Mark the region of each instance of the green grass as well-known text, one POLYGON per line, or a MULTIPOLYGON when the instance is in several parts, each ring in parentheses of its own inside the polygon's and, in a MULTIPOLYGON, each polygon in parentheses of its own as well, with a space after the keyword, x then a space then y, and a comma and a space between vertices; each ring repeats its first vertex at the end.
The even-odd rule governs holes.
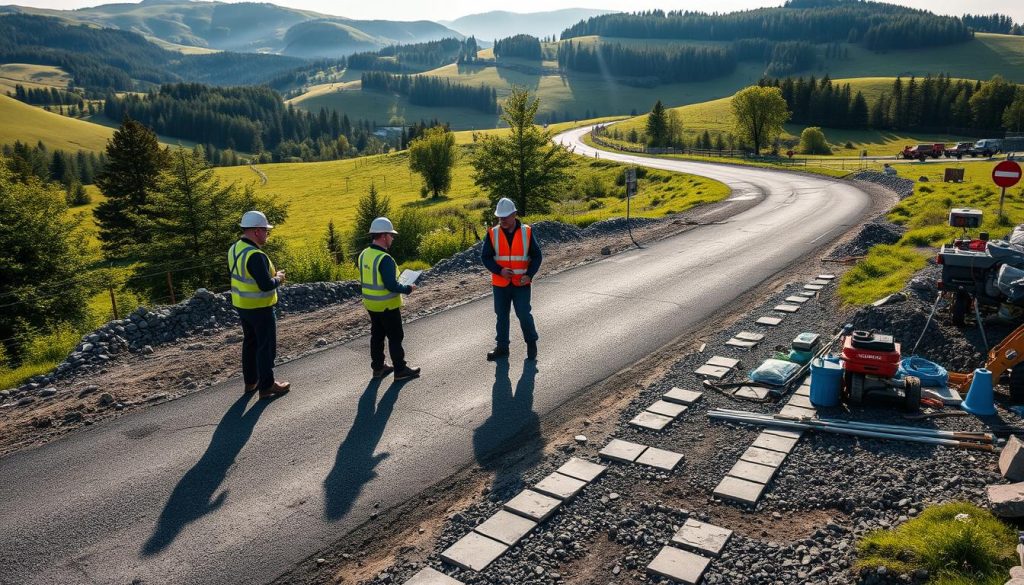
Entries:
POLYGON ((66 89, 72 80, 71 76, 61 69, 57 67, 43 65, 12 63, 0 64, 0 93, 5 95, 8 91, 13 93, 17 85, 35 89, 55 87, 59 89, 66 89))
POLYGON ((993 238, 1001 237, 1010 231, 1010 226, 1024 222, 1024 195, 1019 187, 1007 190, 1004 211, 1008 219, 1001 224, 998 219, 999 190, 991 183, 992 162, 965 162, 940 166, 894 165, 900 176, 917 180, 923 175, 929 178, 928 182, 917 184, 913 195, 896 205, 888 215, 889 220, 907 227, 909 231, 893 246, 875 246, 861 262, 843 276, 839 286, 839 297, 847 304, 866 304, 902 289, 914 272, 924 266, 926 258, 935 254, 938 246, 953 239, 960 231, 946 225, 950 208, 967 207, 981 209, 985 213, 981 230, 990 232, 993 238), (941 183, 940 170, 947 166, 965 168, 965 183, 941 183))
POLYGON ((928 508, 917 517, 892 530, 870 532, 857 543, 858 554, 857 567, 868 570, 884 565, 891 574, 912 573, 921 569, 928 570, 930 585, 1000 585, 1007 581, 1008 570, 1016 564, 1016 534, 1011 528, 997 519, 988 511, 967 503, 949 503, 928 508))
POLYGON ((12 144, 17 140, 34 145, 40 140, 51 149, 60 149, 73 152, 80 150, 100 152, 104 149, 107 141, 113 134, 113 129, 77 119, 70 118, 46 111, 39 107, 31 106, 4 95, 0 95, 0 118, 3 122, 0 126, 0 144, 12 144))

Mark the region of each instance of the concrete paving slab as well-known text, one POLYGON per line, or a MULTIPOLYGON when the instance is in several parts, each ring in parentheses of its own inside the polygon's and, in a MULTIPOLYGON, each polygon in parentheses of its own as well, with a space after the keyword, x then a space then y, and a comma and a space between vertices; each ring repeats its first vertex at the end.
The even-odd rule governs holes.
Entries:
POLYGON ((606 466, 590 462, 579 458, 574 457, 556 470, 557 472, 589 483, 597 479, 608 468, 606 466))
POLYGON ((599 451, 599 455, 604 458, 626 463, 633 463, 648 447, 643 445, 617 439, 613 439, 604 448, 599 451))
POLYGON ((695 585, 700 582, 710 562, 710 559, 675 547, 664 546, 647 567, 648 572, 688 585, 695 585))
POLYGON ((830 284, 830 280, 822 279, 814 279, 816 280, 812 280, 809 284, 814 285, 826 286, 830 284))
POLYGON ((801 396, 809 397, 810 393, 810 388, 805 386, 800 386, 794 393, 794 395, 801 396))
POLYGON ((703 365, 694 371, 697 375, 720 380, 726 376, 727 374, 731 372, 731 368, 729 368, 718 366, 703 365))
POLYGON ((820 280, 828 280, 830 281, 835 279, 837 277, 833 274, 819 274, 816 278, 820 280))
POLYGON ((703 392, 683 389, 674 386, 671 390, 663 395, 663 399, 667 401, 685 405, 690 405, 697 401, 702 395, 703 392))
POLYGON ((765 336, 764 334, 760 333, 741 331, 734 336, 734 338, 746 341, 750 341, 759 342, 763 340, 765 336))
POLYGON ((809 409, 816 410, 816 408, 811 402, 809 398, 809 389, 807 394, 794 394, 790 399, 787 404, 790 405, 809 409))
POLYGON ((663 429, 674 420, 672 417, 665 416, 651 412, 643 411, 630 420, 628 424, 638 427, 659 431, 663 429))
POLYGON ((788 304, 781 304, 774 307, 773 310, 785 313, 795 313, 800 309, 800 305, 788 304))
POLYGON ((762 432, 755 441, 752 446, 778 452, 785 454, 789 454, 797 443, 798 439, 782 437, 773 434, 762 432))
POLYGON ((750 505, 756 504, 765 489, 765 485, 745 480, 730 476, 726 476, 718 485, 713 492, 716 497, 723 499, 750 505))
POLYGON ((780 317, 762 317, 756 320, 757 325, 758 324, 769 326, 777 326, 784 320, 780 317))
POLYGON ((650 447, 636 460, 636 463, 649 466, 668 471, 673 471, 683 458, 682 454, 666 450, 650 447))
POLYGON ((779 467, 785 460, 786 454, 758 447, 751 446, 741 455, 740 459, 742 460, 769 466, 772 467, 779 467))
POLYGON ((672 537, 671 542, 685 549, 715 557, 719 556, 722 550, 727 543, 733 532, 732 530, 706 523, 690 518, 685 523, 672 537))
POLYGON ((764 430, 765 434, 766 433, 788 438, 799 439, 802 435, 804 431, 798 430, 787 429, 779 428, 775 428, 769 427, 764 430))
POLYGON ((553 472, 537 483, 533 488, 537 492, 565 501, 569 500, 581 491, 587 484, 587 482, 555 472, 553 472))
POLYGON ((817 296, 817 292, 810 290, 803 290, 796 293, 797 295, 802 296, 809 298, 813 298, 817 296))
POLYGON ((789 303, 803 304, 811 299, 808 297, 798 295, 794 295, 785 298, 784 300, 789 303))
POLYGON ((733 465, 727 475, 755 483, 766 484, 771 480, 778 468, 740 460, 733 465))
POLYGON ((804 408, 787 404, 780 410, 779 414, 786 417, 806 418, 812 418, 816 417, 816 410, 804 408))
POLYGON ((725 342, 725 346, 735 347, 743 349, 751 349, 757 346, 759 342, 742 340, 737 338, 731 338, 725 342))
POLYGON ((507 545, 482 535, 475 532, 471 532, 441 553, 441 559, 445 562, 465 569, 480 572, 509 548, 507 545))
POLYGON ((658 401, 647 407, 646 410, 653 413, 673 418, 673 419, 679 416, 687 410, 687 406, 663 400, 658 400, 658 401))
POLYGON ((807 284, 802 287, 806 290, 811 291, 819 291, 823 289, 824 287, 823 285, 811 284, 807 284))
POLYGON ((547 518, 556 511, 561 504, 560 500, 537 492, 529 489, 525 489, 502 507, 506 510, 539 523, 547 518))
POLYGON ((759 400, 763 400, 768 397, 769 391, 767 388, 755 386, 742 386, 737 388, 734 394, 739 397, 759 400))
POLYGON ((474 529, 478 533, 511 547, 515 545, 533 529, 537 526, 537 522, 501 509, 474 529))
POLYGON ((464 585, 462 582, 448 576, 432 568, 427 567, 415 574, 410 580, 406 581, 404 585, 464 585))
POLYGON ((731 369, 737 367, 740 363, 738 359, 721 356, 714 356, 706 362, 706 365, 722 367, 731 369))

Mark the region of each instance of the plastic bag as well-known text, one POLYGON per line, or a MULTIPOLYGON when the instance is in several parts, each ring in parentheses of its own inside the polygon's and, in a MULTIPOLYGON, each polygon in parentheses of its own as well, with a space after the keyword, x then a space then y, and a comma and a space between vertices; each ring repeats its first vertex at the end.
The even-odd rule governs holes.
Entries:
POLYGON ((1000 267, 997 280, 997 287, 1007 298, 1008 302, 1015 304, 1019 304, 1024 302, 1024 270, 1013 267, 1008 264, 1005 264, 1000 267))
POLYGON ((776 359, 768 359, 750 373, 749 378, 753 381, 772 386, 784 386, 794 377, 801 367, 798 363, 776 359))

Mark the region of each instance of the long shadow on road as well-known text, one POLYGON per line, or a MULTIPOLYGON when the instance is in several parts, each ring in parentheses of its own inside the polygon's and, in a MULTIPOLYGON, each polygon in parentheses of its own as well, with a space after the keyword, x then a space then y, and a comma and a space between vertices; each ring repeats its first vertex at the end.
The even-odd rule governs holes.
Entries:
POLYGON ((339 447, 334 466, 324 481, 325 501, 325 517, 332 521, 340 519, 348 513, 366 483, 376 477, 375 467, 390 455, 389 453, 373 454, 380 440, 404 382, 392 382, 378 404, 377 392, 381 384, 381 380, 372 380, 360 398, 355 420, 346 437, 339 447))
POLYGON ((242 395, 226 412, 215 429, 206 451, 197 463, 183 476, 174 489, 159 518, 153 533, 141 550, 141 556, 152 556, 162 551, 170 545, 187 525, 216 510, 226 501, 228 490, 214 496, 241 450, 248 441, 260 416, 270 402, 266 400, 259 400, 246 412, 246 407, 252 395, 242 395))
POLYGON ((496 475, 493 484, 495 491, 519 489, 522 470, 539 459, 544 443, 540 430, 540 417, 533 409, 535 380, 537 372, 536 360, 524 360, 523 372, 516 385, 514 393, 509 373, 510 367, 507 359, 499 359, 495 365, 495 380, 492 387, 492 412, 490 417, 474 431, 473 442, 475 457, 483 469, 495 471, 496 475), (515 457, 505 457, 509 452, 515 452, 515 457))

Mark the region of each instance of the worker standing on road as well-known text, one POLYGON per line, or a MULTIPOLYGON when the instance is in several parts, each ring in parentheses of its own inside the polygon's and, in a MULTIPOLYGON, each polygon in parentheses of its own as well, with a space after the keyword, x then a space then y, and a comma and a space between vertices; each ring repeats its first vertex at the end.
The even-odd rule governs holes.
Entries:
POLYGON ((291 383, 275 381, 273 370, 276 353, 276 325, 275 306, 278 300, 277 289, 285 280, 285 271, 276 271, 268 256, 261 248, 266 242, 272 227, 264 214, 258 211, 248 211, 243 216, 240 223, 244 235, 228 249, 228 265, 231 277, 231 288, 232 302, 239 315, 243 332, 242 355, 242 370, 246 394, 258 390, 260 399, 272 398, 288 393, 291 383))
POLYGON ((490 361, 509 356, 510 307, 514 307, 527 345, 527 359, 536 359, 538 335, 531 311, 531 280, 539 270, 542 260, 541 249, 532 236, 532 228, 518 220, 516 207, 513 201, 502 197, 497 204, 495 214, 500 224, 489 229, 482 248, 481 261, 492 274, 492 285, 496 323, 496 347, 486 355, 490 361))
POLYGON ((416 285, 399 285, 397 264, 388 251, 397 233, 389 219, 384 216, 372 220, 370 229, 371 245, 362 251, 358 259, 363 302, 369 313, 371 324, 370 349, 373 379, 380 379, 395 371, 395 381, 411 379, 420 376, 420 368, 407 365, 402 344, 404 334, 400 309, 403 303, 401 294, 411 294, 416 285), (386 337, 393 365, 388 365, 385 360, 384 347, 386 337))

